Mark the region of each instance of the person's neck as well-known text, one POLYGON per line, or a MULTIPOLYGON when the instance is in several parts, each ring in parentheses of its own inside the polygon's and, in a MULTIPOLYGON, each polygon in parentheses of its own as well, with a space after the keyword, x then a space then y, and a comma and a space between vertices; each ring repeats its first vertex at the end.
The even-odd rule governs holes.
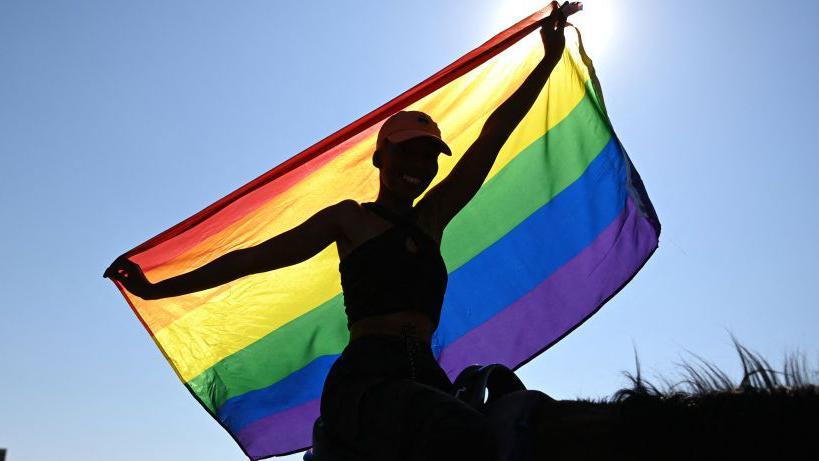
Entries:
POLYGON ((391 195, 380 193, 374 203, 395 213, 403 216, 407 216, 412 213, 412 209, 413 205, 412 201, 407 199, 393 196, 391 195))

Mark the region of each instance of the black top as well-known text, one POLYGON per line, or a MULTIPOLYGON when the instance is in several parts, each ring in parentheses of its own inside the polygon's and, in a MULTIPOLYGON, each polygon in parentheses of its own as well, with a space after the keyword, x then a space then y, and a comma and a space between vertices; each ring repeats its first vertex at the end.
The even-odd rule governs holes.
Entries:
POLYGON ((362 203, 363 206, 391 222, 393 226, 358 246, 340 262, 339 267, 348 326, 363 318, 406 310, 416 310, 425 313, 437 328, 448 278, 446 267, 436 242, 415 224, 414 215, 408 218, 397 214, 376 203, 362 203))

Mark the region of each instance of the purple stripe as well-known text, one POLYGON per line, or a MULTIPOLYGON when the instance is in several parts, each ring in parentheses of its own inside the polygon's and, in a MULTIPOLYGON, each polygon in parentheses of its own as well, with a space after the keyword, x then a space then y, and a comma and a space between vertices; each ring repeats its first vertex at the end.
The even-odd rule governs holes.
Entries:
POLYGON ((254 422, 240 431, 237 438, 249 457, 253 460, 269 457, 273 453, 290 453, 298 450, 305 449, 311 445, 313 423, 320 413, 320 399, 314 399, 302 405, 279 412, 254 422))
POLYGON ((629 196, 623 211, 590 245, 526 295, 478 327, 470 331, 442 351, 439 361, 452 380, 465 367, 472 364, 502 363, 510 367, 517 366, 565 335, 595 311, 634 275, 657 246, 657 234, 651 224, 639 213, 629 196), (506 331, 516 332, 513 336, 498 342, 498 335, 506 331))

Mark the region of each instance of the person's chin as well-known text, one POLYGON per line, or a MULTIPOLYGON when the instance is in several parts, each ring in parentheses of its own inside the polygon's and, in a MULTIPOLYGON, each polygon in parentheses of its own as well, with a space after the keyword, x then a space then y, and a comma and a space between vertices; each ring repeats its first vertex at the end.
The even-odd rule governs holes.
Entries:
POLYGON ((414 185, 406 183, 401 183, 399 187, 394 190, 401 196, 409 199, 413 199, 419 196, 423 191, 420 185, 414 185))
POLYGON ((426 185, 422 184, 420 184, 416 186, 412 186, 408 191, 407 194, 410 198, 414 199, 422 195, 423 193, 426 189, 426 185))

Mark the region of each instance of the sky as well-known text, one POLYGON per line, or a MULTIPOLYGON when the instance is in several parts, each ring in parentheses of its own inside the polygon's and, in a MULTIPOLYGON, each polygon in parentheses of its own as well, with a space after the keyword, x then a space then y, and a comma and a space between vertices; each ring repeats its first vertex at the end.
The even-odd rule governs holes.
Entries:
MULTIPOLYGON (((386 2, 345 1, 285 2, 261 1, 3 1, 0 7, 0 240, 3 244, 0 337, 0 448, 8 448, 7 460, 245 460, 230 436, 190 396, 114 286, 100 275, 113 258, 185 218, 414 85, 546 2, 501 0, 386 2)), ((819 314, 813 294, 819 283, 819 221, 816 135, 819 70, 819 1, 791 1, 784 7, 756 1, 696 3, 677 1, 589 0, 577 20, 597 69, 613 125, 645 183, 663 226, 659 249, 630 284, 581 327, 518 371, 526 385, 560 399, 607 397, 628 384, 621 372, 634 370, 635 350, 647 376, 678 377, 677 363, 696 354, 712 361, 738 380, 741 368, 730 335, 779 366, 786 352, 801 351, 814 370, 819 370, 819 314)))

